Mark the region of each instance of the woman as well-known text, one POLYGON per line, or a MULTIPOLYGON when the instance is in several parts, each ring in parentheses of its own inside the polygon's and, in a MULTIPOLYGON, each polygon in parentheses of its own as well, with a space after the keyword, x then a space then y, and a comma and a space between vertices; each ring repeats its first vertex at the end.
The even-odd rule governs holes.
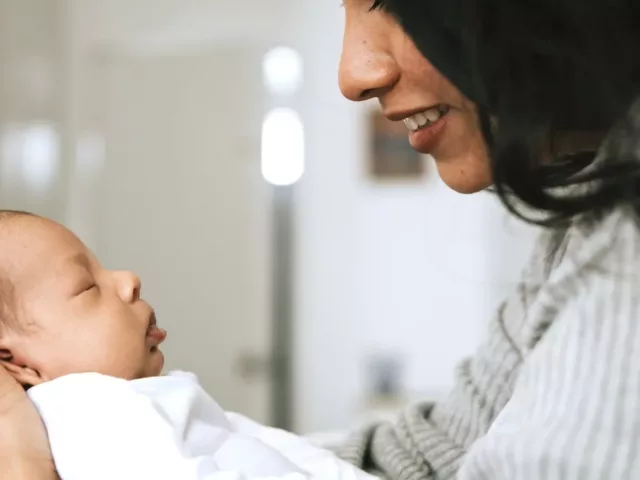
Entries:
MULTIPOLYGON (((393 480, 410 480, 427 478, 477 480, 640 478, 640 331, 636 317, 640 312, 640 244, 638 202, 640 195, 640 107, 634 103, 640 86, 640 58, 633 50, 640 42, 640 2, 577 0, 385 0, 345 0, 347 25, 339 80, 345 97, 358 101, 377 97, 389 119, 406 121, 412 146, 434 156, 442 179, 455 190, 471 194, 492 185, 511 211, 548 227, 518 288, 496 313, 488 339, 474 358, 460 365, 456 386, 446 403, 417 405, 403 413, 397 422, 374 425, 354 434, 339 451, 346 459, 393 480)), ((2 477, 21 478, 52 479, 51 462, 44 446, 42 428, 22 393, 4 375, 0 379, 0 452, 11 452, 0 465, 2 477)))
POLYGON ((345 96, 356 101, 377 97, 387 117, 407 123, 410 143, 420 152, 432 154, 442 179, 458 192, 473 193, 492 185, 511 212, 548 227, 516 293, 502 305, 492 323, 489 338, 474 358, 460 365, 454 390, 443 404, 426 404, 407 410, 395 424, 374 425, 355 435, 341 451, 343 457, 393 479, 542 479, 640 478, 640 309, 640 65, 634 46, 640 44, 640 2, 625 0, 446 0, 345 0, 346 28, 339 82, 345 96))
POLYGON ((4 368, 0 368, 0 478, 15 480, 54 480, 58 479, 51 456, 48 440, 40 416, 27 396, 23 388, 4 368))

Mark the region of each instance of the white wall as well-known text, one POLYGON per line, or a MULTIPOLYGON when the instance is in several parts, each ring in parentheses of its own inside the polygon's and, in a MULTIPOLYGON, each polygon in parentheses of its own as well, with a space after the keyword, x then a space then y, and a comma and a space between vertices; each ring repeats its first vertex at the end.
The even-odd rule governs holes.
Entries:
POLYGON ((59 219, 63 219, 66 199, 66 156, 69 146, 66 141, 65 94, 63 87, 66 77, 66 67, 68 60, 64 24, 65 10, 62 0, 0 0, 0 208, 29 209, 59 219))
POLYGON ((106 157, 100 192, 97 254, 108 268, 129 268, 142 276, 142 296, 156 308, 159 324, 170 332, 164 347, 167 369, 185 369, 197 374, 201 384, 221 405, 263 421, 269 421, 270 379, 265 374, 241 375, 245 354, 265 361, 271 346, 270 315, 269 241, 270 193, 259 173, 259 144, 261 103, 260 56, 253 48, 223 47, 195 55, 157 56, 110 56, 105 62, 104 116, 106 157))
POLYGON ((404 386, 411 396, 440 396, 451 386, 454 365, 477 347, 491 313, 512 283, 530 248, 533 234, 521 226, 506 222, 503 210, 489 193, 461 197, 443 186, 432 168, 422 184, 410 186, 379 186, 368 183, 364 173, 367 140, 366 113, 371 106, 350 104, 341 98, 337 86, 337 66, 342 33, 343 12, 330 2, 311 1, 300 13, 306 34, 300 46, 305 57, 306 79, 304 98, 304 114, 307 130, 307 173, 298 190, 298 280, 296 348, 296 390, 298 429, 306 432, 342 428, 354 422, 364 405, 365 369, 370 353, 377 351, 396 353, 405 364, 404 386))
MULTIPOLYGON (((90 97, 101 89, 95 85, 96 65, 83 65, 85 42, 159 51, 173 44, 182 47, 243 36, 262 45, 287 39, 305 55, 306 81, 301 103, 307 132, 307 174, 297 190, 297 225, 296 358, 295 362, 298 430, 308 431, 341 428, 353 422, 363 403, 363 367, 370 353, 377 350, 398 352, 406 364, 405 388, 413 394, 438 397, 451 384, 453 364, 476 347, 492 309, 508 289, 531 245, 531 231, 517 227, 505 228, 504 214, 488 193, 464 198, 445 189, 432 170, 419 186, 385 187, 368 184, 363 173, 366 150, 365 114, 369 106, 351 104, 341 98, 337 85, 337 65, 342 33, 342 11, 336 2, 320 0, 267 2, 235 2, 162 0, 162 7, 152 8, 159 0, 117 0, 2 0, 0 39, 16 37, 18 7, 32 18, 45 18, 59 29, 44 37, 41 27, 29 26, 28 60, 21 71, 42 68, 37 59, 54 59, 54 64, 43 68, 58 84, 33 83, 35 90, 45 86, 43 105, 19 104, 9 117, 32 111, 25 119, 53 118, 63 134, 65 165, 70 165, 72 194, 67 217, 91 244, 99 243, 88 202, 91 197, 85 178, 74 183, 81 164, 73 163, 72 146, 95 126, 90 97), (288 28, 282 27, 283 8, 292 2, 284 17, 296 20, 288 28), (64 15, 59 12, 62 4, 68 9, 64 15), (60 25, 72 25, 62 33, 60 25)), ((16 96, 12 88, 33 85, 7 77, 8 65, 2 65, 3 110, 19 97, 27 102, 38 95, 16 96)), ((61 216, 66 201, 58 190, 47 195, 57 201, 42 206, 55 208, 54 216, 61 216)), ((2 190, 3 207, 23 193, 2 190)), ((47 79, 46 75, 29 75, 29 79, 47 79)), ((56 188, 66 188, 63 181, 56 188)))
POLYGON ((24 208, 65 222, 96 251, 106 266, 135 270, 143 279, 143 295, 157 310, 159 323, 171 332, 164 347, 168 367, 196 371, 202 383, 223 406, 269 422, 270 380, 266 366, 270 347, 270 192, 260 176, 259 149, 262 104, 260 43, 205 35, 193 45, 171 27, 177 22, 182 32, 197 19, 199 34, 204 34, 205 18, 213 19, 211 27, 238 18, 239 9, 223 9, 213 1, 154 0, 145 2, 150 15, 145 15, 141 0, 134 2, 75 0, 0 0, 0 208, 24 208), (44 180, 41 192, 30 187, 30 174, 41 175, 49 156, 57 158, 52 177, 44 180), (55 146, 32 134, 32 125, 51 125, 55 146), (24 164, 33 157, 36 168, 25 172, 24 164), (257 362, 256 369, 243 367, 257 362), (118 35, 122 26, 128 35, 118 35), (95 11, 108 13, 104 19, 95 11))

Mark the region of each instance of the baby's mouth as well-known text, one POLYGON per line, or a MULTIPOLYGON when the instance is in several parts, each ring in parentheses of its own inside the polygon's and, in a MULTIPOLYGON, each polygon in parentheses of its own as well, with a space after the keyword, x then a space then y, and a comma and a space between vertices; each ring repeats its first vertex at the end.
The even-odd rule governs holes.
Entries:
POLYGON ((158 350, 158 346, 166 339, 167 334, 166 330, 158 328, 155 313, 153 311, 150 317, 149 324, 147 331, 146 337, 150 345, 149 349, 152 353, 158 350))

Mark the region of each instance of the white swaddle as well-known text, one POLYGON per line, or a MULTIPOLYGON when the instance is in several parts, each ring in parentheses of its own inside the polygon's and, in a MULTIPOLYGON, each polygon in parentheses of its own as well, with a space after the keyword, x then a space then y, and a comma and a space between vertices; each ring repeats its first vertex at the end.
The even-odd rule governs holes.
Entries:
POLYGON ((366 474, 294 435, 259 425, 239 415, 227 414, 200 386, 195 376, 189 373, 175 372, 165 376, 129 381, 93 373, 68 375, 32 388, 27 392, 38 409, 47 429, 56 467, 62 480, 240 480, 274 479, 291 480, 322 479, 350 480, 372 478, 366 474))

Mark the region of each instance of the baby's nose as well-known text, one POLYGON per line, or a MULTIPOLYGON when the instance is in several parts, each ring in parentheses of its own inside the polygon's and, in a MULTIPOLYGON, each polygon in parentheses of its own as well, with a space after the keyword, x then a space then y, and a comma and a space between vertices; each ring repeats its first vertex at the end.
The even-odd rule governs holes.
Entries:
POLYGON ((141 289, 141 280, 135 273, 128 271, 121 271, 116 273, 121 298, 128 303, 136 302, 140 297, 141 289))

